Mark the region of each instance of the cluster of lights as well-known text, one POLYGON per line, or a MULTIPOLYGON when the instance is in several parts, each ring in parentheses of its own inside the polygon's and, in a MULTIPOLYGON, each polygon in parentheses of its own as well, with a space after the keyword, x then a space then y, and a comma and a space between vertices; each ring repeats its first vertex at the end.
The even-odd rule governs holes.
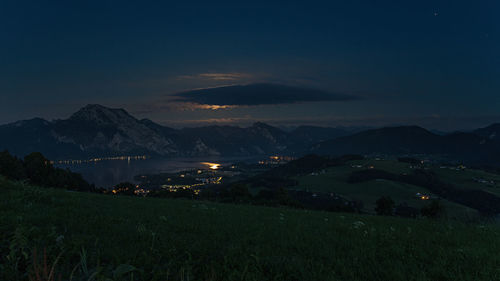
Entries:
POLYGON ((167 189, 170 192, 176 192, 180 190, 191 190, 197 195, 199 194, 200 190, 201 189, 195 189, 194 187, 204 185, 201 183, 197 184, 189 185, 163 185, 162 187, 163 189, 167 189))
MULTIPOLYGON (((191 190, 196 194, 197 194, 201 191, 196 187, 200 187, 203 186, 207 184, 221 184, 222 178, 223 177, 218 177, 216 178, 211 178, 207 181, 209 182, 204 181, 200 183, 185 185, 168 185, 166 184, 161 186, 161 188, 165 189, 171 192, 176 192, 179 190, 191 190)), ((170 181, 170 177, 169 180, 167 181, 170 181)))
POLYGON ((135 191, 134 189, 134 194, 139 195, 141 195, 146 196, 150 191, 146 189, 138 188, 135 191))
POLYGON ((126 188, 119 188, 117 189, 113 189, 112 192, 113 194, 117 194, 121 192, 127 191, 130 189, 126 188))
POLYGON ((93 163, 102 161, 117 160, 128 160, 126 161, 135 160, 146 160, 148 156, 144 155, 140 155, 142 156, 123 156, 109 157, 105 157, 93 158, 85 160, 66 160, 50 161, 51 164, 76 164, 89 163, 93 163))
POLYGON ((417 193, 416 195, 419 199, 424 200, 429 200, 430 198, 430 196, 425 194, 417 193))
POLYGON ((296 159, 295 157, 287 156, 270 156, 268 160, 260 161, 259 160, 259 164, 264 165, 276 165, 289 162, 294 160, 296 159))
POLYGON ((196 178, 197 181, 201 181, 204 184, 220 184, 222 180, 222 177, 219 177, 215 178, 196 178))

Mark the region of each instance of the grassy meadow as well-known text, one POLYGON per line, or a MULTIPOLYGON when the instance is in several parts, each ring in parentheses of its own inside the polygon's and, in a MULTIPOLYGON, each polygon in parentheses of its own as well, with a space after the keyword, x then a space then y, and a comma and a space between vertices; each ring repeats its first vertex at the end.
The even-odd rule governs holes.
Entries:
POLYGON ((452 221, 421 219, 408 219, 244 205, 221 204, 199 201, 103 195, 35 187, 0 179, 0 280, 285 280, 500 280, 500 227, 493 224, 464 224, 452 221))
MULTIPOLYGON (((428 202, 417 198, 415 193, 421 193, 435 197, 439 197, 423 187, 384 179, 372 180, 354 184, 348 182, 349 176, 354 172, 372 167, 376 169, 386 171, 395 174, 412 173, 411 164, 398 162, 397 160, 377 160, 372 158, 363 160, 351 161, 346 165, 332 167, 325 169, 324 173, 320 173, 315 175, 304 175, 295 177, 299 184, 293 189, 317 192, 332 192, 353 200, 361 200, 364 204, 364 211, 370 213, 374 213, 375 204, 376 200, 382 196, 389 196, 397 203, 405 203, 409 206, 417 208, 423 208, 428 202)), ((474 179, 482 179, 489 180, 500 183, 500 176, 480 170, 467 169, 463 170, 457 170, 429 165, 428 169, 432 170, 445 182, 450 183, 462 189, 474 189, 483 190, 491 193, 500 196, 500 184, 495 185, 489 185, 475 181, 474 179)), ((479 215, 477 211, 466 206, 449 201, 441 198, 441 202, 445 208, 446 214, 448 217, 461 219, 472 220, 478 219, 479 215)))

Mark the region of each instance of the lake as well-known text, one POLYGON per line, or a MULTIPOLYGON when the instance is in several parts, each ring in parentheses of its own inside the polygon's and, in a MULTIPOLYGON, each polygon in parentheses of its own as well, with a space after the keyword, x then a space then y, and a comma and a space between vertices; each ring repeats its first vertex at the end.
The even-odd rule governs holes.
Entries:
POLYGON ((218 157, 205 157, 203 158, 160 158, 113 160, 108 160, 93 162, 88 162, 69 164, 53 164, 57 167, 65 169, 67 168, 74 172, 79 173, 90 183, 94 183, 98 187, 109 188, 121 182, 127 181, 134 182, 134 176, 141 174, 166 173, 174 173, 184 170, 209 168, 207 163, 216 163, 222 166, 242 161, 247 162, 254 162, 259 159, 254 158, 218 157))

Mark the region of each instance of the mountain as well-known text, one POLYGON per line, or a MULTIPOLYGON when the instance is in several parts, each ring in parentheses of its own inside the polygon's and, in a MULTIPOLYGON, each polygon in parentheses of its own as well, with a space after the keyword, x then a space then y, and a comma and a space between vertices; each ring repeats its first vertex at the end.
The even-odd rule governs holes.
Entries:
POLYGON ((196 139, 201 143, 209 147, 219 155, 256 155, 282 152, 291 144, 288 138, 288 134, 281 130, 263 123, 258 122, 247 128, 243 128, 230 126, 212 126, 196 128, 186 128, 181 130, 182 135, 191 139, 196 139))
POLYGON ((429 154, 439 155, 451 159, 475 163, 500 165, 500 124, 496 124, 470 132, 459 132, 448 134, 436 134, 420 127, 414 126, 389 127, 355 132, 348 128, 331 128, 308 126, 302 126, 290 131, 285 131, 264 123, 258 122, 249 127, 244 128, 233 126, 211 126, 192 128, 175 129, 163 126, 147 119, 138 120, 123 109, 114 109, 95 104, 85 106, 72 115, 68 119, 49 121, 38 118, 16 122, 0 126, 0 150, 6 149, 15 155, 22 156, 34 151, 41 152, 50 159, 82 159, 92 157, 127 155, 144 155, 170 157, 180 156, 184 157, 207 156, 250 156, 276 154, 283 154, 299 156, 311 153, 331 155, 356 154, 386 154, 390 155, 429 154))
POLYGON ((0 149, 7 149, 14 154, 18 156, 23 156, 31 152, 40 151, 47 152, 52 157, 57 158, 66 155, 70 155, 74 157, 82 157, 83 154, 79 147, 72 144, 57 141, 53 131, 53 124, 43 119, 36 118, 34 119, 19 121, 9 124, 0 126, 0 149))
POLYGON ((362 153, 366 154, 375 152, 378 153, 397 154, 410 153, 419 153, 428 152, 430 153, 439 152, 439 136, 436 135, 422 128, 415 126, 403 126, 401 127, 391 127, 364 131, 350 136, 346 136, 319 143, 313 148, 315 152, 320 152, 321 154, 330 153, 338 154, 343 153, 362 153))
POLYGON ((295 139, 305 143, 315 143, 319 141, 324 141, 340 137, 349 135, 353 133, 353 131, 346 128, 317 127, 313 126, 300 126, 290 132, 294 139, 295 139))
POLYGON ((355 134, 318 143, 311 148, 311 152, 320 154, 339 155, 352 153, 357 154, 377 154, 397 155, 418 154, 439 155, 447 158, 453 160, 465 161, 469 163, 494 164, 500 164, 500 141, 474 133, 458 132, 445 135, 439 135, 417 126, 401 126, 399 127, 390 127, 365 131, 355 134))
POLYGON ((478 130, 473 131, 474 134, 482 136, 492 140, 500 140, 500 123, 495 123, 497 124, 493 124, 484 128, 476 129, 478 130))
POLYGON ((108 151, 117 152, 142 153, 153 153, 161 155, 176 153, 177 150, 173 140, 166 134, 147 122, 142 122, 130 115, 124 109, 112 109, 98 105, 88 105, 73 114, 68 120, 58 120, 52 123, 52 129, 54 136, 59 142, 78 145, 82 151, 86 151, 90 153, 104 153, 108 151))
POLYGON ((318 134, 318 131, 326 131, 330 129, 314 127, 299 128, 290 133, 266 124, 258 122, 247 128, 243 128, 232 126, 211 126, 195 128, 186 128, 178 130, 160 125, 148 119, 138 120, 123 109, 115 109, 93 104, 82 108, 67 119, 50 122, 42 119, 33 119, 0 126, 0 135, 5 136, 0 139, 0 149, 7 149, 16 155, 22 156, 34 151, 39 151, 51 159, 61 159, 132 154, 142 154, 164 156, 205 156, 210 155, 233 156, 246 156, 282 153, 304 150, 312 144, 335 135, 326 133, 318 134))

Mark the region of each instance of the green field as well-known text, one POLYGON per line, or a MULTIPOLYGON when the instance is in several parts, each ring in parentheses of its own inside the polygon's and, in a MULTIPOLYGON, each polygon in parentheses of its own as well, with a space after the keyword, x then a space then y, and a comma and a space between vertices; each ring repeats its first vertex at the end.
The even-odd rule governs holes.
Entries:
POLYGON ((463 170, 456 170, 444 168, 445 169, 438 168, 434 168, 434 170, 440 178, 447 182, 451 182, 458 187, 465 189, 481 189, 489 192, 496 195, 496 196, 500 196, 500 175, 490 173, 480 170, 475 170, 469 169, 463 170), (488 184, 480 183, 474 180, 474 178, 479 179, 489 180, 495 182, 495 184, 488 184))
POLYGON ((463 224, 452 221, 396 218, 243 205, 221 204, 197 201, 102 195, 33 187, 0 179, 0 280, 29 280, 28 273, 34 274, 34 267, 43 268, 43 250, 47 252, 47 263, 49 269, 57 256, 61 255, 54 267, 56 274, 64 280, 500 280, 500 227, 492 224, 463 224), (33 255, 35 248, 38 260, 34 262, 33 255))
MULTIPOLYGON (((358 171, 372 167, 376 169, 386 171, 395 174, 412 173, 411 165, 407 163, 402 163, 395 160, 387 160, 365 159, 366 160, 351 161, 346 165, 331 167, 316 175, 306 175, 294 177, 300 183, 293 189, 321 192, 333 192, 350 199, 364 201, 364 211, 374 213, 375 204, 376 200, 382 196, 389 196, 397 203, 405 203, 409 206, 419 208, 425 206, 429 202, 417 198, 415 193, 420 193, 435 196, 425 188, 408 184, 387 180, 373 180, 365 182, 352 184, 347 182, 348 178, 353 172, 358 171)), ((500 181, 500 176, 479 170, 466 169, 464 170, 456 170, 429 165, 427 168, 436 173, 443 181, 464 189, 481 189, 500 196, 500 181), (490 180, 499 183, 498 185, 492 186, 474 181, 474 178, 478 178, 490 180)), ((478 211, 443 199, 442 202, 449 217, 458 218, 474 219, 478 217, 478 211)))

